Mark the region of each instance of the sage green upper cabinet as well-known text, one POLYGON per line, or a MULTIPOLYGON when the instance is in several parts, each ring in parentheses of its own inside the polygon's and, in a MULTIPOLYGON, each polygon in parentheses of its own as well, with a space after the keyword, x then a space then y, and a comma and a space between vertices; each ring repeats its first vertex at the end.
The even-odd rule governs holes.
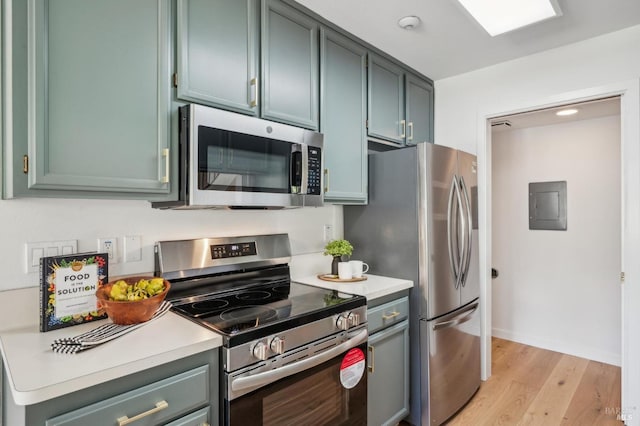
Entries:
POLYGON ((404 144, 406 129, 406 123, 404 119, 404 109, 405 105, 404 94, 404 71, 397 65, 374 54, 369 54, 368 83, 368 136, 381 139, 399 144, 404 144))
POLYGON ((318 130, 318 94, 319 90, 318 43, 319 23, 278 0, 262 0, 261 52, 262 64, 262 117, 314 130, 318 130))
POLYGON ((325 201, 347 204, 362 204, 367 202, 367 153, 366 114, 366 49, 343 36, 323 27, 320 34, 321 62, 320 88, 321 122, 320 130, 324 135, 325 184, 325 201))
POLYGON ((178 0, 177 38, 178 76, 177 94, 178 98, 254 115, 258 115, 259 49, 259 0, 178 0))
POLYGON ((411 74, 406 74, 406 120, 407 124, 406 139, 406 145, 415 144, 421 142, 433 142, 433 102, 434 98, 432 85, 424 80, 418 78, 411 74))
POLYGON ((21 161, 24 153, 27 174, 14 165, 14 195, 36 195, 107 196, 117 198, 166 198, 170 191, 169 179, 171 114, 170 81, 172 63, 171 0, 27 0, 27 7, 17 5, 13 12, 13 111, 15 120, 13 124, 14 161, 21 161), (21 71, 27 74, 24 86, 22 77, 15 75, 21 71), (26 55, 21 52, 21 43, 27 43, 26 55))
POLYGON ((401 67, 374 54, 370 54, 369 58, 368 117, 368 135, 372 138, 394 143, 399 145, 412 144, 420 142, 433 142, 433 103, 434 97, 432 84, 406 71, 401 67))

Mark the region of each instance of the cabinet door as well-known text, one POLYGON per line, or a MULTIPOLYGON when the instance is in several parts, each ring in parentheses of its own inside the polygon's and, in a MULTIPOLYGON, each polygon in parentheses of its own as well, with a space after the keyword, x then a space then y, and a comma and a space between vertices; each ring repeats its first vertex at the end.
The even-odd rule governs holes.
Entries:
POLYGON ((28 187, 38 189, 132 192, 164 194, 169 192, 168 173, 170 130, 170 92, 169 81, 171 61, 171 0, 28 0, 28 128, 29 160, 28 187))
POLYGON ((366 50, 362 47, 333 31, 322 28, 321 33, 321 131, 324 135, 325 185, 325 200, 347 204, 366 203, 367 197, 367 144, 365 123, 366 119, 366 50))
POLYGON ((318 32, 319 26, 317 22, 277 0, 262 0, 262 40, 261 49, 263 82, 262 87, 262 117, 315 130, 318 130, 318 94, 319 90, 318 67, 318 32))
POLYGON ((422 142, 433 142, 433 88, 431 84, 410 74, 406 74, 406 114, 407 128, 406 141, 407 145, 422 142))
POLYGON ((369 346, 368 363, 369 367, 368 388, 368 424, 373 426, 386 425, 395 425, 409 413, 409 345, 408 320, 370 336, 368 342, 369 346))
POLYGON ((377 138, 401 144, 405 142, 406 123, 404 119, 404 86, 403 81, 404 73, 398 66, 375 55, 371 54, 369 58, 368 79, 368 135, 377 138))
POLYGON ((178 0, 177 52, 179 68, 178 73, 178 98, 233 110, 257 115, 258 66, 259 8, 258 0, 178 0))

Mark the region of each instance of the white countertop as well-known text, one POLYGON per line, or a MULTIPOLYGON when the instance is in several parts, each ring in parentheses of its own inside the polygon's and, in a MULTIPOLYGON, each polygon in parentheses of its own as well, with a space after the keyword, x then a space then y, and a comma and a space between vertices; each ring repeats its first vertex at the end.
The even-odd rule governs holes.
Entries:
POLYGON ((413 287, 413 281, 374 275, 365 274, 366 280, 355 282, 334 282, 322 280, 315 275, 295 279, 296 282, 334 290, 341 292, 365 296, 369 302, 384 296, 393 294, 413 287))
MULTIPOLYGON (((75 336, 98 326, 109 320, 104 320, 65 328, 44 333, 39 332, 38 323, 21 324, 16 329, 0 329, 0 349, 7 374, 6 383, 16 405, 30 405, 126 376, 142 370, 154 367, 221 346, 222 336, 169 311, 163 316, 125 335, 92 349, 75 354, 60 354, 52 352, 50 345, 55 339, 75 336)), ((315 275, 294 279, 299 283, 365 296, 369 301, 414 287, 412 281, 366 274, 367 280, 348 283, 322 281, 315 275)), ((32 300, 37 292, 25 292, 25 299, 32 300)), ((3 309, 2 316, 10 317, 11 309, 3 309)), ((37 315, 30 315, 29 319, 37 319, 37 315)), ((15 300, 12 296, 4 301, 15 300)))
POLYGON ((104 320, 65 328, 44 333, 39 332, 38 325, 0 332, 0 348, 7 373, 6 379, 15 403, 19 405, 30 405, 125 376, 140 371, 221 346, 222 336, 169 311, 161 317, 129 333, 97 347, 75 354, 55 354, 50 347, 51 342, 58 338, 75 336, 98 326, 109 320, 104 320))

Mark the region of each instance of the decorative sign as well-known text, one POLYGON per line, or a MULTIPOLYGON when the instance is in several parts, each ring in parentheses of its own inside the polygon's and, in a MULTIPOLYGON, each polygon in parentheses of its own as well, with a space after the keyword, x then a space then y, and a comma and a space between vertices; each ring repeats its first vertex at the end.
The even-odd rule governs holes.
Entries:
POLYGON ((107 318, 106 314, 98 306, 95 294, 98 287, 108 281, 108 253, 80 253, 78 254, 44 257, 40 259, 40 331, 43 332, 87 322, 107 318))
POLYGON ((356 386, 361 379, 365 370, 365 357, 363 351, 358 348, 353 348, 346 353, 342 361, 340 369, 340 379, 342 384, 346 389, 350 389, 356 386))

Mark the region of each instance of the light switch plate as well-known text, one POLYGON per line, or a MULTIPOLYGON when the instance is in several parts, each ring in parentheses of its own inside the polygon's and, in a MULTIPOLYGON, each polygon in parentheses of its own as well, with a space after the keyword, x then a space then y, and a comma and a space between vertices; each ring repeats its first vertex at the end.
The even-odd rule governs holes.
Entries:
POLYGON ((41 257, 77 253, 77 240, 64 240, 62 241, 29 242, 25 243, 25 272, 30 273, 39 272, 39 262, 41 257))
POLYGON ((136 262, 141 261, 141 236, 124 236, 124 262, 136 262))

